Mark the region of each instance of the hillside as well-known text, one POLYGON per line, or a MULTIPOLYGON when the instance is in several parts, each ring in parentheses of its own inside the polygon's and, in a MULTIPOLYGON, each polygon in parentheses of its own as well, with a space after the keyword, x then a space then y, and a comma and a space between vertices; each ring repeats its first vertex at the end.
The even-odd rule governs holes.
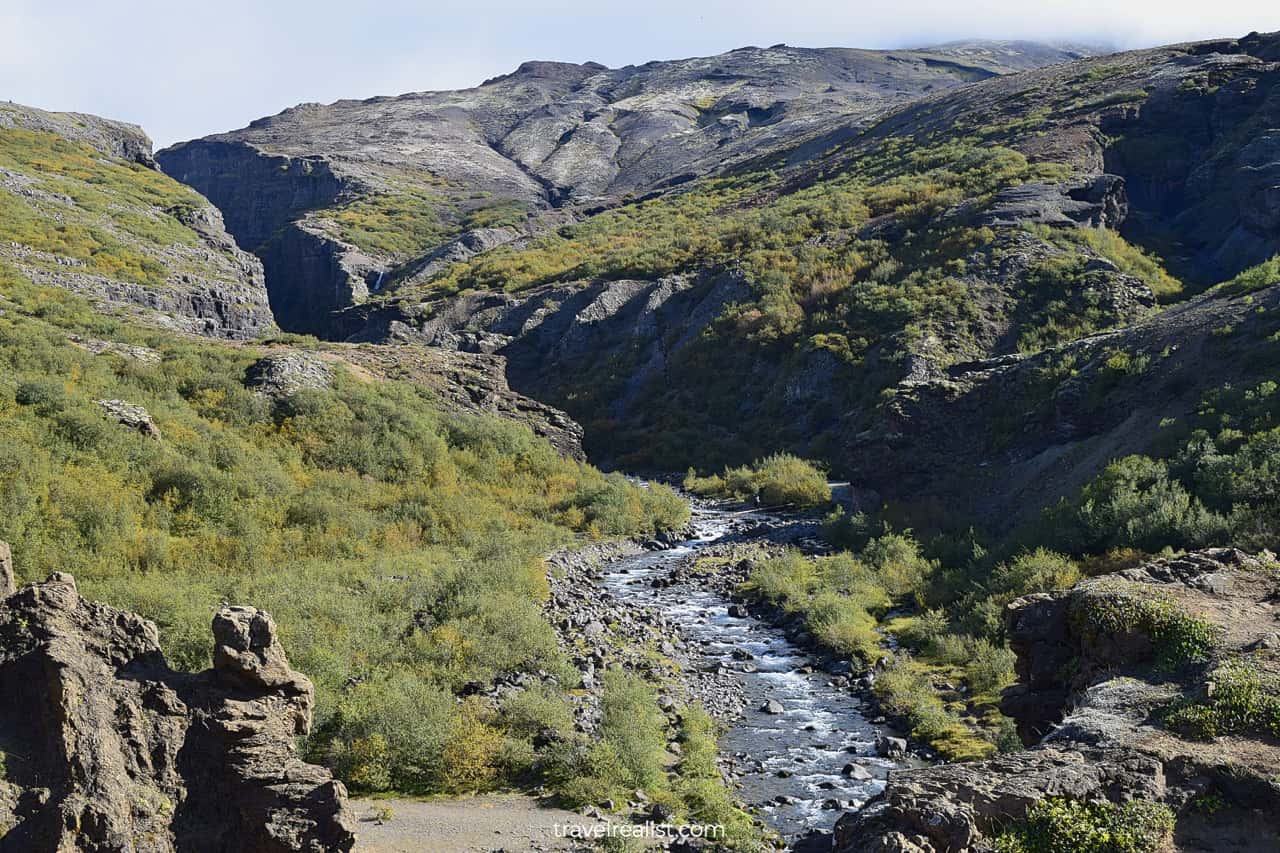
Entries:
POLYGON ((238 248, 224 228, 221 213, 206 200, 158 171, 151 154, 151 142, 138 127, 83 114, 52 113, 7 102, 0 104, 0 260, 19 268, 29 279, 79 292, 104 308, 147 314, 148 319, 179 330, 217 337, 250 338, 275 330, 259 260, 238 248))
POLYGON ((851 134, 893 106, 928 92, 1081 55, 1080 51, 1019 42, 994 42, 900 51, 750 47, 715 56, 608 69, 597 64, 532 62, 472 89, 299 106, 232 132, 176 145, 157 155, 166 172, 204 193, 222 209, 239 244, 264 259, 275 315, 287 330, 326 335, 331 311, 364 301, 400 278, 421 276, 445 262, 575 220, 583 210, 696 178, 803 139, 851 134))
POLYGON ((776 841, 881 853, 1208 850, 1223 832, 1243 849, 1275 830, 1278 711, 1275 555, 1280 537, 1280 34, 1257 34, 1106 55, 1021 42, 976 42, 900 51, 774 47, 622 68, 533 61, 472 89, 303 106, 155 154, 140 129, 91 116, 0 105, 0 684, 22 687, 20 711, 0 712, 0 827, 61 844, 84 814, 104 849, 177 849, 209 827, 230 832, 210 790, 245 798, 255 832, 288 823, 280 849, 353 845, 344 784, 383 822, 395 820, 388 797, 521 793, 595 821, 723 823, 722 849, 759 850, 776 841), (86 741, 109 719, 123 720, 80 776, 57 745, 47 767, 31 762, 33 740, 86 741), (226 771, 176 748, 189 737, 204 751, 250 758, 226 771), (273 789, 261 756, 289 762, 285 788, 273 789))
POLYGON ((388 285, 386 295, 338 315, 333 335, 368 340, 396 339, 506 355, 512 386, 563 407, 585 425, 587 450, 599 462, 636 471, 743 462, 783 448, 825 460, 838 473, 895 502, 911 498, 902 520, 933 525, 943 505, 956 525, 1025 522, 1124 453, 1148 451, 1158 436, 1149 425, 1185 416, 1224 380, 1254 385, 1268 378, 1266 360, 1242 358, 1256 339, 1216 335, 1202 360, 1153 360, 1152 371, 1185 365, 1177 392, 1144 402, 1141 426, 1123 389, 1078 411, 1080 389, 1107 372, 1101 363, 1120 350, 1141 356, 1157 333, 1165 338, 1152 356, 1233 322, 1254 299, 1268 299, 1268 260, 1280 250, 1273 186, 1277 181, 1276 115, 1277 37, 1252 36, 1243 40, 1176 46, 1089 59, 987 80, 913 101, 818 156, 805 146, 742 165, 721 178, 705 179, 388 285), (1196 295, 1254 266, 1250 295, 1196 295), (1026 414, 988 408, 1008 399, 1027 400, 1026 414), (990 478, 993 495, 975 501, 968 488, 990 478), (1035 366, 1053 363, 1064 372, 1056 379, 1035 366))

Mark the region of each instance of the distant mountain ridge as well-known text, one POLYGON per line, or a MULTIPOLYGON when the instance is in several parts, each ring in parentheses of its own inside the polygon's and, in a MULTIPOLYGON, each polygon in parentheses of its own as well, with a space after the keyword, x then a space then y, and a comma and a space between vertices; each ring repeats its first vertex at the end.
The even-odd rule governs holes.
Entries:
POLYGON ((724 54, 609 69, 595 63, 530 62, 472 89, 297 106, 234 131, 172 146, 157 155, 165 171, 210 197, 223 211, 241 247, 258 253, 266 267, 277 317, 287 328, 323 333, 329 312, 365 300, 381 279, 479 229, 483 246, 514 239, 532 216, 551 228, 566 218, 551 211, 614 204, 625 196, 681 183, 841 127, 863 128, 887 110, 926 93, 1081 56, 1081 51, 1023 42, 977 42, 939 48, 878 51, 838 48, 747 47, 724 54))

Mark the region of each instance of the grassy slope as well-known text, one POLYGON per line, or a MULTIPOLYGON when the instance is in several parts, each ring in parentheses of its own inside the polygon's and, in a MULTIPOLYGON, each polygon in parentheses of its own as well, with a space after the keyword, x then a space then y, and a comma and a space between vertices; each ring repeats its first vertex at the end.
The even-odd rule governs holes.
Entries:
POLYGON ((0 130, 0 167, 26 177, 30 182, 0 187, 0 239, 79 261, 89 271, 109 277, 152 286, 164 283, 172 262, 161 253, 174 244, 196 245, 196 233, 180 223, 174 215, 206 204, 195 192, 160 173, 141 165, 111 160, 85 144, 67 140, 50 133, 8 127, 0 130), (28 192, 17 192, 19 185, 28 192))
POLYGON ((577 683, 539 609, 546 592, 541 554, 581 535, 642 534, 684 523, 686 506, 668 489, 642 489, 562 457, 522 426, 490 417, 452 414, 420 387, 401 382, 368 382, 340 369, 330 390, 302 392, 276 405, 244 388, 241 378, 260 350, 186 339, 100 315, 66 292, 35 287, 9 267, 0 266, 0 364, 0 537, 12 542, 19 573, 29 580, 57 570, 74 572, 86 594, 156 620, 171 662, 191 670, 208 665, 208 620, 221 601, 251 602, 274 613, 294 664, 317 682, 319 707, 312 749, 357 787, 426 791, 483 788, 523 778, 535 756, 530 740, 545 726, 564 730, 565 695, 577 683), (463 685, 503 673, 544 670, 560 676, 534 704, 505 712, 453 699, 463 685), (119 398, 148 407, 164 437, 154 441, 105 419, 95 400, 119 398), (68 340, 74 334, 152 347, 163 359, 153 365, 114 354, 93 355, 68 340))

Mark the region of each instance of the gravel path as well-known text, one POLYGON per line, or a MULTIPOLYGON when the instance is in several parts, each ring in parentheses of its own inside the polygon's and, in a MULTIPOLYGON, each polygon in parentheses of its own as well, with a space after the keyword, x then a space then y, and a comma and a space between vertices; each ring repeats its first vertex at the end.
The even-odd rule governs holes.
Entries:
POLYGON ((353 809, 360 819, 355 853, 468 853, 570 851, 583 849, 565 838, 555 838, 555 825, 588 823, 589 819, 569 811, 541 807, 534 798, 518 795, 486 795, 462 799, 423 801, 399 799, 352 800, 353 809), (381 826, 372 819, 378 808, 391 808, 395 816, 381 826))

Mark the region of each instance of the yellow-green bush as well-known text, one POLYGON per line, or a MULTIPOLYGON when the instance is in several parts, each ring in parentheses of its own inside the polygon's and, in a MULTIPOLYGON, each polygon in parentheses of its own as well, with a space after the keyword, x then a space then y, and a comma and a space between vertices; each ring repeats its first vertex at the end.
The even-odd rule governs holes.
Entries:
POLYGON ((789 454, 781 453, 766 457, 749 466, 726 468, 722 474, 703 478, 691 471, 685 478, 684 487, 698 495, 744 499, 759 497, 767 506, 782 506, 805 507, 821 505, 830 501, 831 493, 825 474, 812 463, 789 454))
POLYGON ((8 127, 0 130, 0 167, 37 178, 35 187, 55 197, 69 198, 71 205, 45 198, 21 196, 0 187, 0 241, 10 241, 84 262, 91 272, 144 284, 158 284, 165 279, 167 265, 143 250, 143 244, 163 248, 176 243, 195 243, 196 235, 175 218, 175 213, 203 205, 203 200, 188 188, 157 171, 137 164, 113 160, 84 144, 69 141, 52 134, 8 127))
POLYGON ((1069 850, 1075 853, 1153 853, 1165 849, 1172 836, 1176 819, 1174 811, 1164 804, 1141 800, 1118 804, 1105 801, 1088 803, 1055 797, 1032 804, 1025 819, 996 836, 995 848, 999 853, 1057 853, 1069 850))

